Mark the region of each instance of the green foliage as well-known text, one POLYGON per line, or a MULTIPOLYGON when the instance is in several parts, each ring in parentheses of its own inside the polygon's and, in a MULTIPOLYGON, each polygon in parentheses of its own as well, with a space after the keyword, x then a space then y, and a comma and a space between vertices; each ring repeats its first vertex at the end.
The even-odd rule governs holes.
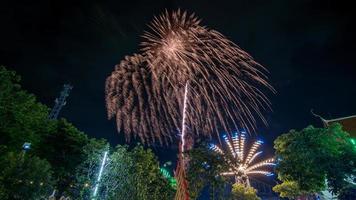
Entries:
POLYGON ((284 181, 284 182, 273 187, 273 191, 274 191, 281 194, 279 195, 284 198, 287 198, 294 199, 300 196, 307 194, 307 192, 303 192, 299 187, 298 183, 297 183, 293 181, 284 181))
POLYGON ((232 195, 231 200, 260 200, 260 199, 257 195, 257 191, 252 187, 245 186, 244 184, 236 183, 233 186, 232 191, 232 195))
POLYGON ((34 95, 28 93, 20 87, 20 77, 14 72, 1 67, 0 68, 0 134, 0 151, 1 155, 11 152, 16 152, 20 150, 24 142, 30 142, 32 149, 27 153, 30 155, 35 155, 42 159, 47 160, 52 167, 55 180, 55 184, 58 194, 69 190, 75 179, 74 175, 77 165, 86 159, 86 153, 82 148, 88 144, 93 145, 95 142, 100 143, 94 139, 90 139, 71 124, 64 119, 58 120, 48 120, 48 108, 37 101, 34 95))
MULTIPOLYGON (((99 169, 102 158, 105 151, 109 150, 109 144, 103 140, 98 140, 92 139, 83 147, 83 151, 86 157, 83 162, 77 166, 75 175, 76 175, 74 194, 77 198, 82 199, 90 199, 94 185, 96 184, 95 180, 97 179, 97 173, 99 169)), ((104 176, 110 171, 110 167, 106 165, 105 170, 103 176, 104 176)), ((112 184, 105 180, 103 185, 107 184, 108 185, 112 184)), ((110 193, 110 191, 105 191, 105 193, 110 193)), ((111 157, 110 160, 115 161, 111 157)), ((112 175, 107 175, 110 176, 112 175)))
POLYGON ((33 156, 24 155, 23 153, 18 153, 10 152, 0 157, 0 166, 0 199, 16 199, 20 200, 24 199, 31 200, 36 200, 41 198, 46 197, 50 194, 53 182, 51 176, 52 178, 52 172, 50 166, 48 162, 37 157, 33 156))
POLYGON ((192 199, 197 199, 201 193, 201 192, 206 186, 210 186, 210 194, 211 198, 216 199, 223 198, 223 189, 225 182, 224 177, 218 176, 217 175, 225 171, 227 171, 228 167, 222 159, 224 159, 214 152, 209 150, 204 144, 202 146, 194 149, 189 152, 189 167, 187 173, 187 177, 189 184, 189 192, 192 199))
MULTIPOLYGON (((159 164, 156 157, 153 152, 149 149, 145 150, 142 146, 136 146, 130 153, 131 157, 133 161, 133 167, 131 168, 131 172, 134 177, 134 185, 131 185, 136 189, 137 199, 145 200, 145 199, 149 200, 169 199, 173 199, 174 190, 170 186, 167 180, 163 176, 160 172, 159 168, 159 164)), ((123 197, 118 199, 124 199, 123 197)))
POLYGON ((77 166, 86 159, 86 154, 83 150, 83 148, 89 141, 88 137, 71 124, 64 119, 54 121, 55 125, 53 130, 50 135, 45 136, 39 146, 36 150, 36 154, 45 159, 50 163, 53 168, 54 173, 54 177, 56 177, 56 187, 60 194, 61 193, 69 189, 69 186, 74 183, 75 179, 75 171, 77 166))
MULTIPOLYGON (((113 152, 109 154, 108 162, 102 175, 101 186, 98 194, 101 198, 114 199, 147 200, 156 200, 173 199, 174 191, 170 186, 168 182, 160 172, 157 159, 150 149, 146 150, 141 146, 137 146, 132 150, 130 152, 126 146, 117 146, 113 152)), ((91 189, 95 186, 97 176, 104 152, 108 150, 108 146, 102 146, 101 149, 93 150, 86 160, 78 169, 77 183, 78 193, 81 198, 87 199, 91 197, 93 190, 91 189)))
POLYGON ((307 193, 309 194, 322 191, 326 188, 326 179, 329 188, 334 194, 338 194, 343 188, 350 184, 345 180, 352 175, 356 175, 355 165, 356 163, 356 152, 352 145, 348 133, 344 132, 339 124, 334 124, 327 128, 315 128, 310 126, 300 131, 291 130, 289 133, 279 136, 275 141, 275 147, 279 162, 277 166, 278 178, 282 181, 287 183, 275 187, 277 190, 284 191, 284 196, 295 196, 294 191, 289 194, 286 188, 298 186, 300 193, 307 193))
POLYGON ((3 151, 15 151, 19 150, 24 142, 29 142, 36 146, 40 141, 43 136, 48 134, 52 129, 53 123, 47 119, 49 109, 44 105, 37 102, 35 96, 24 91, 19 84, 20 80, 20 77, 16 75, 14 71, 8 71, 4 66, 0 66, 0 131, 0 144, 2 147, 3 151))
MULTIPOLYGON (((110 150, 109 144, 104 140, 90 139, 71 124, 64 119, 58 120, 49 120, 47 107, 36 100, 35 96, 24 91, 19 84, 21 78, 14 73, 0 66, 0 170, 0 199, 39 199, 47 196, 51 193, 52 185, 57 190, 57 194, 74 196, 80 199, 89 199, 96 181, 102 157, 104 151, 110 150), (24 142, 32 142, 32 149, 23 157, 14 153, 20 150, 24 142), (53 182, 51 176, 55 177, 53 182)), ((156 200, 173 199, 174 190, 160 172, 157 159, 151 150, 145 150, 141 145, 130 151, 125 146, 118 146, 110 155, 102 180, 103 184, 99 193, 108 199, 156 200)))

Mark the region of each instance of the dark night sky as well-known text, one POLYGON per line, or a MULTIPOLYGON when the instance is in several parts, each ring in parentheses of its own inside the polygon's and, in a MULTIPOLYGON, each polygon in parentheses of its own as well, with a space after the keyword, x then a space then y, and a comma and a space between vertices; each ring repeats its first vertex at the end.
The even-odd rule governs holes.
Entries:
MULTIPOLYGON (((259 131, 260 137, 266 138, 271 148, 271 141, 277 136, 293 128, 300 129, 310 124, 321 125, 310 113, 311 109, 327 118, 332 118, 356 114, 356 65, 354 61, 356 55, 355 26, 355 17, 353 7, 348 1, 275 0, 271 1, 255 0, 208 1, 204 0, 170 0, 145 1, 133 0, 122 2, 116 0, 96 2, 92 0, 61 1, 39 0, 35 1, 0 1, 0 64, 15 70, 23 77, 24 88, 38 96, 40 101, 52 107, 53 103, 64 83, 70 83, 75 86, 61 115, 91 136, 106 138, 115 144, 120 142, 114 122, 107 120, 104 102, 104 81, 114 67, 124 56, 138 51, 140 36, 153 16, 166 9, 182 8, 195 13, 203 20, 203 24, 219 31, 235 42, 252 55, 259 62, 269 69, 271 83, 279 93, 269 96, 273 104, 273 112, 267 113, 269 127, 260 126, 259 131)), ((161 157, 167 157, 161 152, 161 157)))

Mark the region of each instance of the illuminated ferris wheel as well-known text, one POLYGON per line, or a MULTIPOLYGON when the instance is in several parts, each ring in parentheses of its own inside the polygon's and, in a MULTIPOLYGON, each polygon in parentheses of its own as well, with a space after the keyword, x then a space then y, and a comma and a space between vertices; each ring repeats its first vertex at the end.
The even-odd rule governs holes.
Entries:
POLYGON ((275 158, 262 159, 260 158, 263 151, 258 151, 264 141, 259 140, 255 141, 249 148, 246 144, 246 131, 242 131, 239 133, 234 133, 230 139, 225 135, 223 135, 225 149, 214 144, 210 144, 210 149, 222 156, 223 156, 224 160, 229 166, 229 170, 220 174, 223 176, 235 176, 235 183, 242 183, 250 186, 250 178, 254 176, 260 175, 269 176, 273 175, 271 169, 275 164, 275 158))

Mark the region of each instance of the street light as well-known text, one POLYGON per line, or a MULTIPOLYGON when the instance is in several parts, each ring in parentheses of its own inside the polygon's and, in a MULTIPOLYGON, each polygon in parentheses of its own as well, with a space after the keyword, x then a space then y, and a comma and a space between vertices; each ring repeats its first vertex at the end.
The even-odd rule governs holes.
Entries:
POLYGON ((22 147, 23 151, 27 152, 27 151, 31 149, 31 143, 27 142, 25 142, 22 147))
POLYGON ((31 143, 27 142, 25 142, 22 147, 22 151, 23 149, 21 159, 23 162, 26 152, 29 151, 31 148, 31 143))

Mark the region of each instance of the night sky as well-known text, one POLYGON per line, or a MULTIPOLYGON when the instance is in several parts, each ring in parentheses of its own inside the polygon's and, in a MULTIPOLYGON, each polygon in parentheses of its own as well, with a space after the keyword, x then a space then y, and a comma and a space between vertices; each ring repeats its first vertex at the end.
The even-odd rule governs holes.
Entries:
MULTIPOLYGON (((356 114, 356 39, 354 7, 347 1, 275 0, 271 1, 255 0, 208 1, 204 0, 168 0, 144 1, 132 0, 123 2, 116 0, 96 2, 92 0, 60 1, 39 0, 35 1, 0 1, 0 64, 17 71, 23 78, 23 87, 38 96, 40 101, 52 107, 64 83, 71 83, 74 88, 61 114, 81 130, 92 136, 106 138, 113 144, 122 143, 122 137, 117 134, 114 120, 108 121, 106 115, 104 96, 105 79, 124 56, 137 52, 141 35, 154 15, 158 15, 167 8, 169 10, 179 8, 192 12, 204 20, 202 24, 219 31, 252 55, 260 63, 270 70, 270 81, 277 91, 277 95, 269 94, 274 112, 266 113, 269 125, 267 128, 261 122, 258 129, 259 136, 267 140, 268 148, 272 149, 272 142, 275 137, 292 129, 301 129, 310 124, 320 126, 321 122, 309 113, 311 109, 325 118, 333 118, 356 114)), ((161 160, 170 155, 160 152, 161 160)))

